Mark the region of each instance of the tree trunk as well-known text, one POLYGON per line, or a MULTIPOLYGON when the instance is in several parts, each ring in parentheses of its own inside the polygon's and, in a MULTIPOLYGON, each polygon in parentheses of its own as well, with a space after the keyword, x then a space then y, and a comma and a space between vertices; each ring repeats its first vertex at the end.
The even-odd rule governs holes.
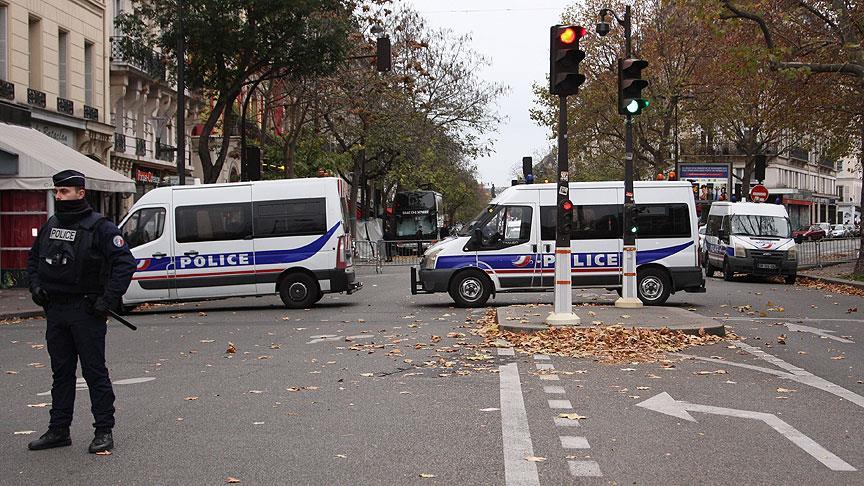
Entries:
POLYGON ((296 142, 289 139, 283 142, 283 152, 284 174, 285 179, 291 179, 295 178, 295 166, 296 146, 296 142))

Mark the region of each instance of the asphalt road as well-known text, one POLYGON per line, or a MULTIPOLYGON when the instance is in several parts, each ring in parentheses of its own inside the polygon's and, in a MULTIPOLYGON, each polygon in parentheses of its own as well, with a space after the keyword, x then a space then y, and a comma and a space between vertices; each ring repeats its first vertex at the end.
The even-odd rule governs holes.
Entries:
MULTIPOLYGON (((668 303, 724 320, 745 340, 733 349, 731 343, 689 349, 671 369, 656 363, 611 365, 559 357, 509 356, 471 346, 472 311, 452 308, 447 295, 410 296, 407 268, 386 268, 384 275, 360 271, 366 288, 352 296, 326 296, 315 309, 287 312, 275 297, 240 299, 155 308, 128 316, 140 327, 136 333, 110 323, 108 360, 117 398, 116 450, 112 456, 92 456, 85 451, 92 435, 88 393, 78 391, 72 447, 38 452, 26 451, 26 443, 45 431, 48 415, 50 376, 43 319, 0 326, 0 455, 0 484, 223 484, 230 476, 251 484, 862 484, 864 463, 864 352, 864 299, 764 281, 709 279, 707 294, 676 294, 668 303), (555 419, 562 412, 588 417, 577 421, 555 419), (234 354, 225 353, 229 341, 237 347, 234 354), (781 323, 805 326, 797 331, 781 323)), ((491 304, 552 302, 552 293, 502 295, 491 304)), ((578 302, 611 302, 616 295, 575 290, 578 302)))

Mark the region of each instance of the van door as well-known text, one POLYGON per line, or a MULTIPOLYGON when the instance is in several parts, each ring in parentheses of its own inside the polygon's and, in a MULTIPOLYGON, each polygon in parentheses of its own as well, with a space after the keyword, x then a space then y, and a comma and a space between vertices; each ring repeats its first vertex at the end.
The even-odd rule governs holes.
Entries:
POLYGON ((482 239, 477 248, 477 266, 497 278, 502 289, 526 288, 532 287, 538 258, 537 241, 533 235, 534 217, 534 204, 517 203, 497 206, 491 209, 491 213, 480 227, 482 239))
POLYGON ((256 291, 252 222, 251 184, 216 187, 173 190, 175 221, 174 253, 176 264, 176 277, 175 282, 178 298, 183 299, 248 295, 254 295, 256 291))
POLYGON ((121 224, 121 233, 136 260, 137 268, 124 298, 124 302, 133 303, 171 299, 170 293, 173 288, 174 263, 171 257, 172 252, 170 215, 166 206, 159 205, 137 207, 121 224))
POLYGON ((613 287, 621 285, 622 271, 622 258, 623 190, 614 188, 586 188, 571 192, 571 200, 574 204, 571 231, 572 275, 573 285, 581 287, 613 287))

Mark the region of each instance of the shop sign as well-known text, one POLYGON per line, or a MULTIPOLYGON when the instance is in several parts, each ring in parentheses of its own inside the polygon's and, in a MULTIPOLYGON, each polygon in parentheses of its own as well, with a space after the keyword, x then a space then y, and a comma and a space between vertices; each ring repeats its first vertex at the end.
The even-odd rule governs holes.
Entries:
POLYGON ((66 128, 55 126, 46 125, 41 123, 33 122, 31 127, 43 133, 65 145, 74 149, 75 147, 75 133, 71 130, 66 128))
POLYGON ((158 184, 160 179, 159 177, 152 172, 139 169, 136 169, 135 174, 135 179, 137 182, 141 182, 153 184, 158 184))

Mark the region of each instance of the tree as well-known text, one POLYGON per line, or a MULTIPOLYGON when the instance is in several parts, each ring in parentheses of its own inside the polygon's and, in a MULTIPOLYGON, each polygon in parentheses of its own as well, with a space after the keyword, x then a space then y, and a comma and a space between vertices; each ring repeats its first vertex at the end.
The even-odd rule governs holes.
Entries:
MULTIPOLYGON (((722 0, 717 16, 728 19, 738 19, 755 24, 761 35, 767 55, 766 63, 772 70, 801 72, 806 75, 827 75, 833 78, 846 77, 853 79, 859 94, 864 90, 864 32, 860 20, 864 14, 864 6, 860 2, 838 1, 776 0, 754 0, 742 5, 738 1, 722 0)), ((864 111, 859 111, 854 118, 858 128, 859 150, 864 150, 864 111)), ((859 255, 854 272, 857 276, 864 275, 864 233, 862 231, 859 255)), ((860 200, 864 203, 864 183, 860 200)))
POLYGON ((233 105, 245 86, 270 76, 291 77, 329 74, 342 62, 347 48, 348 33, 353 24, 353 3, 347 0, 142 0, 134 2, 132 10, 117 16, 116 26, 124 32, 123 46, 130 50, 141 44, 158 48, 168 59, 176 59, 178 1, 182 1, 183 15, 183 30, 186 47, 186 87, 213 99, 213 104, 204 121, 198 147, 205 183, 215 182, 222 170, 229 143, 228 130, 224 130, 215 162, 211 155, 211 135, 224 116, 224 128, 232 127, 233 105))

